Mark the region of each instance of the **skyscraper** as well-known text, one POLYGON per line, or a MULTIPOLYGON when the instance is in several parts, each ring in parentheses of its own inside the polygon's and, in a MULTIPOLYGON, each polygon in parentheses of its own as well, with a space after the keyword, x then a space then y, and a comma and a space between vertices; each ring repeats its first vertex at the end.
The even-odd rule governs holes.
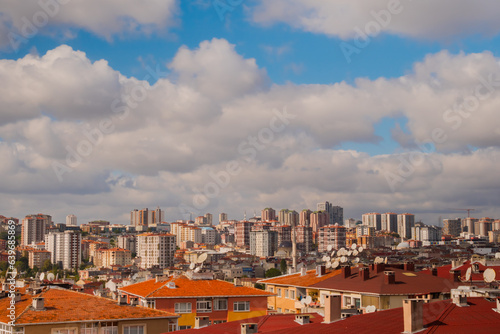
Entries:
POLYGON ((407 213, 402 213, 404 214, 400 214, 397 216, 398 228, 398 233, 402 239, 403 238, 409 239, 412 237, 411 232, 412 227, 414 227, 415 223, 415 217, 413 214, 407 213))
POLYGON ((318 203, 317 206, 317 211, 323 211, 327 212, 329 216, 329 220, 330 224, 334 224, 343 225, 344 221, 343 220, 343 208, 339 206, 334 206, 330 203, 327 200, 326 202, 318 203))
POLYGON ((381 224, 381 214, 379 213, 367 213, 362 215, 362 221, 363 225, 376 228, 374 229, 376 230, 381 230, 382 225, 381 224))
POLYGON ((61 264, 63 269, 72 270, 79 267, 81 263, 81 235, 80 231, 68 231, 63 232, 51 233, 45 236, 45 249, 51 252, 51 262, 54 264, 61 264))
POLYGON ((261 220, 264 221, 272 221, 276 220, 276 213, 274 209, 270 208, 265 208, 265 209, 261 211, 261 220))
POLYGON ((27 215, 22 221, 21 245, 28 245, 32 243, 36 243, 44 241, 46 228, 52 223, 52 217, 49 215, 38 214, 36 215, 27 215))
POLYGON ((227 213, 220 213, 219 216, 219 223, 224 222, 222 221, 226 221, 228 220, 228 216, 227 213))
POLYGON ((66 225, 69 226, 77 226, 77 217, 75 215, 71 214, 66 216, 66 225))
POLYGON ((394 232, 398 233, 396 232, 398 231, 397 214, 395 213, 389 212, 381 215, 381 229, 385 231, 394 232))

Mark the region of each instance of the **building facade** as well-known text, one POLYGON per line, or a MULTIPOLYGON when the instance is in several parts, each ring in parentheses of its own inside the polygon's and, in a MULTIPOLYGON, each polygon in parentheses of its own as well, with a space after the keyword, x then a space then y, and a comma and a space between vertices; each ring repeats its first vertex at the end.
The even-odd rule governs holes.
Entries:
POLYGON ((150 233, 144 233, 137 236, 138 250, 137 256, 141 258, 140 267, 144 269, 153 268, 168 268, 173 266, 176 247, 176 236, 172 234, 150 233))
POLYGON ((50 233, 45 237, 45 247, 51 254, 51 263, 60 265, 63 269, 70 270, 78 269, 81 263, 81 233, 78 231, 64 231, 66 232, 50 233))

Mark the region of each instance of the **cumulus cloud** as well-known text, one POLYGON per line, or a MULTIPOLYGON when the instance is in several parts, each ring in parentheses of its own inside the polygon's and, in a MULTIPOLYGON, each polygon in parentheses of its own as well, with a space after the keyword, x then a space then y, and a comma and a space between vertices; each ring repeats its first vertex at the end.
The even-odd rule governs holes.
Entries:
POLYGON ((62 45, 41 56, 29 55, 16 60, 0 60, 0 78, 4 84, 0 89, 0 138, 1 174, 2 212, 31 208, 35 211, 53 211, 56 216, 73 212, 88 219, 107 218, 123 223, 128 221, 126 212, 134 208, 161 205, 171 220, 181 218, 183 213, 196 213, 228 211, 238 219, 246 209, 249 213, 264 207, 314 208, 320 200, 329 200, 346 207, 346 215, 359 215, 365 210, 378 210, 435 212, 471 201, 489 215, 495 216, 492 200, 499 195, 496 174, 500 152, 500 135, 496 121, 500 104, 500 77, 497 58, 489 52, 455 55, 445 52, 429 55, 413 66, 406 75, 397 78, 357 79, 353 85, 342 82, 330 85, 270 85, 266 72, 256 62, 237 53, 234 46, 222 39, 212 39, 193 49, 182 47, 168 66, 173 74, 151 85, 144 80, 122 75, 103 60, 91 62, 83 52, 62 45), (367 153, 340 149, 345 142, 378 143, 374 125, 382 119, 402 116, 408 121, 404 135, 398 127, 389 131, 403 144, 400 151, 374 156, 367 153), (13 194, 23 195, 16 201, 8 197, 13 194), (95 217, 95 209, 103 216, 95 217))
POLYGON ((67 1, 57 0, 35 1, 26 1, 4 0, 0 6, 0 42, 0 46, 15 45, 24 38, 30 38, 37 33, 41 32, 50 34, 63 32, 66 36, 71 35, 71 29, 84 29, 109 40, 114 36, 128 34, 150 34, 154 32, 160 32, 171 27, 175 22, 178 9, 178 4, 176 0, 151 0, 140 2, 132 0, 112 0, 108 1, 88 0, 75 0, 67 1))
POLYGON ((371 1, 353 0, 326 1, 316 0, 277 0, 275 1, 259 1, 258 5, 251 12, 252 18, 255 22, 265 25, 270 25, 276 23, 285 23, 295 28, 314 33, 324 34, 337 37, 346 40, 357 36, 356 27, 364 32, 378 30, 370 26, 370 22, 375 22, 385 33, 422 39, 443 40, 464 36, 480 34, 488 37, 500 33, 500 24, 495 15, 500 9, 500 4, 494 0, 481 0, 472 2, 467 0, 442 0, 438 1, 426 0, 417 1, 403 0, 390 1, 386 0, 375 0, 371 1))

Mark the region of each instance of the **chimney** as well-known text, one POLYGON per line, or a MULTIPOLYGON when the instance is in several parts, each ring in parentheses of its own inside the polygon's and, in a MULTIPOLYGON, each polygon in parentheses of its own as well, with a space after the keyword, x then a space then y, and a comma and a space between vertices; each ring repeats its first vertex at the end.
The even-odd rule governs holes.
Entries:
POLYGON ((498 298, 496 298, 496 309, 493 309, 497 312, 500 313, 500 297, 498 298))
POLYGON ((241 334, 252 334, 257 333, 258 329, 258 324, 256 323, 245 323, 241 324, 241 334))
POLYGON ((322 265, 318 265, 317 267, 316 265, 316 273, 318 277, 320 277, 326 274, 326 266, 322 265))
POLYGON ((196 316, 195 319, 195 327, 193 328, 197 329, 209 326, 209 317, 207 316, 196 316))
POLYGON ((341 319, 341 296, 339 295, 325 295, 324 298, 325 309, 324 314, 324 323, 331 323, 333 322, 341 319))
POLYGON ((39 296, 40 297, 33 297, 32 300, 32 308, 36 311, 41 311, 45 310, 44 303, 44 298, 39 296))
POLYGON ((423 323, 423 305, 424 301, 415 299, 407 299, 403 301, 404 330, 405 333, 413 333, 421 330, 424 328, 423 323))
POLYGON ((453 282, 460 282, 460 278, 459 280, 460 274, 461 272, 458 270, 451 270, 450 273, 450 280, 453 282))
POLYGON ((453 297, 453 303, 458 306, 461 307, 467 307, 468 305, 467 300, 467 296, 462 294, 458 295, 453 297))
POLYGON ((385 269, 385 263, 378 263, 374 265, 374 269, 376 273, 380 273, 384 271, 385 269))
POLYGON ((384 280, 385 284, 395 284, 395 272, 393 271, 385 271, 384 274, 385 275, 384 280))
POLYGON ((15 293, 15 297, 14 301, 17 302, 21 301, 21 293, 17 290, 15 293))
POLYGON ((369 279, 369 268, 365 267, 361 268, 359 268, 359 276, 363 279, 361 280, 365 281, 369 279))
POLYGON ((300 276, 305 276, 307 273, 307 269, 304 265, 304 267, 301 267, 300 274, 300 276))
POLYGON ((411 271, 411 272, 415 271, 415 266, 414 262, 408 261, 410 262, 405 262, 404 265, 404 270, 407 271, 411 271))
POLYGON ((351 269, 350 266, 345 266, 343 267, 342 268, 342 273, 344 278, 346 278, 350 277, 351 273, 351 269))
POLYGON ((234 278, 234 286, 236 287, 240 287, 242 286, 241 279, 239 278, 234 278))
POLYGON ((431 273, 433 276, 437 276, 438 274, 438 272, 437 267, 436 269, 435 267, 431 269, 431 273))
POLYGON ((310 322, 310 316, 305 314, 297 314, 295 317, 295 321, 302 325, 311 323, 310 322))

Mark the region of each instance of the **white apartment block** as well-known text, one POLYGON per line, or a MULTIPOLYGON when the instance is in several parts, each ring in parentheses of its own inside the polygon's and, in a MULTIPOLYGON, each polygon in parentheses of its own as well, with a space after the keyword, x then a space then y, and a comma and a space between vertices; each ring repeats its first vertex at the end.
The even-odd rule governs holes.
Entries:
POLYGON ((64 231, 66 232, 51 233, 45 236, 45 249, 51 252, 51 263, 56 264, 61 263, 63 268, 63 269, 72 270, 79 267, 81 263, 81 236, 80 232, 74 231, 64 231))
POLYGON ((146 269, 154 267, 163 268, 173 267, 176 248, 176 236, 172 234, 148 233, 144 233, 137 236, 138 252, 137 256, 141 258, 140 267, 146 269))
POLYGON ((206 227, 202 227, 201 230, 202 243, 209 245, 215 245, 216 243, 216 231, 212 228, 206 227))
POLYGON ((77 226, 77 216, 75 215, 71 214, 66 216, 66 225, 69 226, 77 226))
POLYGON ((181 247, 180 246, 183 241, 191 241, 194 243, 202 243, 202 231, 200 227, 198 227, 184 223, 174 222, 176 223, 171 223, 171 233, 177 237, 177 246, 181 247))

